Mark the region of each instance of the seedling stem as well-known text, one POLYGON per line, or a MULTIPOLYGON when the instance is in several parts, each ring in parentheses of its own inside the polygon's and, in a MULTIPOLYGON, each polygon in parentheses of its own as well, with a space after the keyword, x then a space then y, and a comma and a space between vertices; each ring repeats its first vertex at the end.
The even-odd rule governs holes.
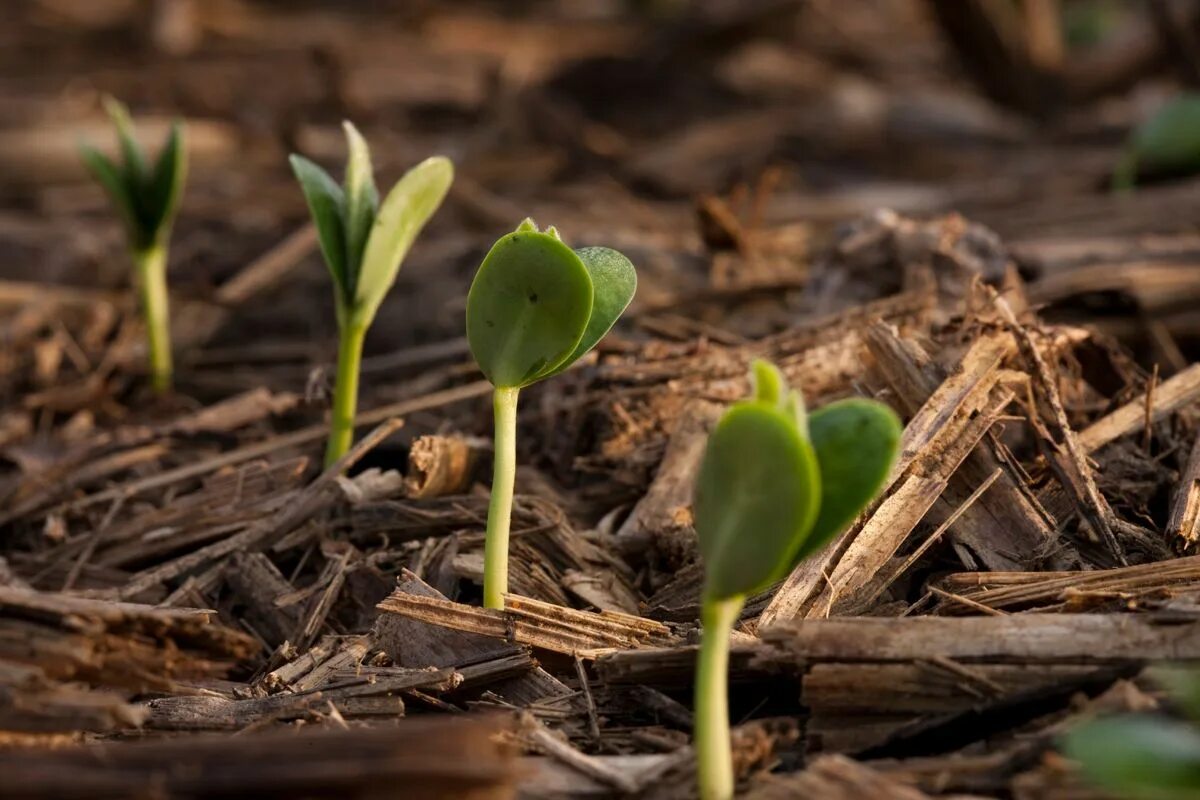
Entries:
POLYGON ((728 701, 726 685, 731 634, 744 606, 745 598, 739 595, 727 598, 705 600, 701 609, 702 635, 697 667, 695 690, 695 748, 699 766, 699 795, 702 800, 728 800, 734 796, 734 781, 731 752, 728 701))
POLYGON ((511 522, 516 466, 516 426, 519 388, 496 387, 493 398, 495 424, 494 447, 494 470, 485 544, 484 607, 492 609, 503 609, 504 597, 508 590, 508 546, 511 522))
POLYGON ((137 270, 142 310, 147 331, 148 349, 152 386, 159 393, 169 391, 172 381, 172 359, 169 328, 169 304, 166 275, 167 261, 167 250, 165 244, 158 243, 134 250, 133 257, 137 270))
POLYGON ((331 431, 325 455, 325 467, 330 466, 347 453, 353 441, 354 421, 356 413, 360 367, 366 326, 348 322, 342 326, 339 339, 339 353, 331 419, 331 431))

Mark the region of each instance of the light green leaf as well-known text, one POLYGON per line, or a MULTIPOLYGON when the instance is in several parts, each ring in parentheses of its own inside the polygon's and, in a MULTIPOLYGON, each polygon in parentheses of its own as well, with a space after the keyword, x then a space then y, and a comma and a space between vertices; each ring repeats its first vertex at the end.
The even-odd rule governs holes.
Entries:
MULTIPOLYGON (((587 269, 592 280, 593 290, 593 301, 591 314, 584 334, 574 350, 565 361, 552 369, 539 375, 539 379, 563 371, 593 348, 608 332, 630 303, 636 291, 637 279, 635 268, 628 258, 616 251, 606 247, 586 247, 574 251, 587 269)), ((544 232, 558 239, 557 231, 552 226, 544 232)))
POLYGON ((588 270, 578 255, 555 237, 522 228, 499 239, 481 263, 468 293, 466 327, 471 350, 484 375, 497 387, 508 388, 526 386, 558 367, 573 353, 584 334, 592 312, 593 288, 588 270))
POLYGON ((1084 775, 1089 781, 1121 798, 1132 800, 1180 800, 1200 797, 1200 735, 1194 727, 1176 721, 1146 716, 1125 716, 1099 719, 1082 724, 1069 731, 1063 741, 1064 754, 1080 763, 1084 775))
POLYGON ((131 183, 140 188, 145 184, 147 173, 145 159, 141 148, 137 141, 131 116, 126 106, 115 98, 110 96, 105 96, 102 101, 105 110, 116 127, 118 140, 123 157, 125 170, 131 183))
POLYGON ((694 507, 695 525, 706 572, 705 599, 720 599, 756 592, 783 576, 818 516, 822 482, 816 456, 788 413, 773 405, 753 400, 735 404, 720 420, 710 436, 696 485, 694 507))
POLYGON ((339 314, 345 313, 348 300, 345 237, 343 227, 343 214, 344 200, 342 190, 322 168, 302 156, 292 155, 289 160, 303 191, 318 234, 318 238, 325 262, 333 279, 338 303, 339 314))
POLYGON ((353 314, 360 324, 369 324, 394 282, 402 261, 416 237, 441 204, 453 181, 453 166, 449 159, 438 155, 425 160, 408 171, 395 186, 380 206, 367 240, 359 273, 354 287, 353 314))
POLYGON ((379 201, 368 146, 358 130, 347 120, 343 125, 348 145, 348 156, 344 182, 344 227, 346 243, 347 293, 354 297, 357 281, 357 272, 362 262, 364 250, 377 212, 379 201))
POLYGON ((818 550, 847 527, 866 507, 879 492, 895 461, 902 431, 900 421, 892 410, 877 401, 855 398, 829 404, 809 415, 809 437, 815 451, 821 475, 820 513, 808 536, 795 555, 793 565, 818 550))
POLYGON ((153 239, 161 242, 169 234, 186 180, 187 168, 187 156, 184 140, 182 122, 176 121, 172 125, 169 135, 154 167, 149 187, 147 207, 154 209, 153 222, 149 235, 153 239))
POLYGON ((764 359, 755 359, 751 366, 751 372, 752 394, 757 401, 776 406, 782 406, 785 397, 789 389, 785 378, 780 369, 772 363, 764 359))
POLYGON ((140 223, 130 187, 126 184, 124 175, 115 164, 101 152, 89 145, 80 145, 81 156, 86 166, 109 196, 116 208, 124 226, 130 242, 136 245, 141 235, 140 223))

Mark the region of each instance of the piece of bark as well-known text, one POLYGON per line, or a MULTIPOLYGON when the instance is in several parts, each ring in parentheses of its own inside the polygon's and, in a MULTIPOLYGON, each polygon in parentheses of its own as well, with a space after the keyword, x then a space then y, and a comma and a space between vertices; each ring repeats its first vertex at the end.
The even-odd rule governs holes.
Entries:
POLYGON ((17 799, 124 797, 194 798, 243 797, 413 798, 419 800, 449 797, 507 800, 514 795, 513 751, 496 741, 499 721, 426 718, 386 727, 269 732, 235 737, 224 734, 144 742, 68 747, 51 750, 0 753, 0 770, 5 776, 5 795, 17 799))
POLYGON ((878 772, 870 767, 842 756, 828 755, 817 759, 803 771, 790 775, 766 775, 758 779, 743 796, 747 800, 787 800, 791 798, 821 798, 825 800, 860 800, 864 798, 887 798, 891 800, 929 800, 929 795, 888 775, 878 772))
POLYGON ((377 607, 382 611, 441 627, 524 645, 560 653, 592 657, 602 651, 670 644, 677 639, 669 628, 661 623, 617 612, 592 612, 580 611, 513 595, 506 595, 504 610, 486 609, 457 603, 433 597, 410 594, 398 590, 377 607))
MULTIPOLYGON (((1125 597, 1135 600, 1149 596, 1183 594, 1200 589, 1200 556, 1188 556, 1158 562, 1106 569, 1084 571, 993 573, 954 573, 938 579, 934 584, 971 601, 993 609, 1051 611, 1069 610, 1082 604, 1089 597, 1105 600, 1118 600, 1125 597)), ((966 613, 962 608, 948 603, 939 613, 956 615, 966 613)))
POLYGON ((615 545, 626 556, 641 556, 651 549, 672 569, 678 569, 695 555, 696 543, 691 511, 693 488, 710 431, 723 412, 723 406, 704 400, 693 400, 684 407, 674 426, 656 476, 645 494, 615 534, 615 545))
MULTIPOLYGON (((1078 443, 1089 453, 1093 453, 1105 445, 1120 437, 1143 429, 1146 423, 1146 398, 1144 393, 1079 432, 1078 443)), ((1155 386, 1149 421, 1154 422, 1200 401, 1200 364, 1196 364, 1155 386)))
POLYGON ((768 663, 880 662, 909 662, 936 657, 950 658, 962 663, 1069 664, 1090 665, 1200 660, 1200 617, 1163 614, 1055 614, 970 617, 838 618, 819 620, 791 620, 760 631, 766 647, 761 656, 768 663))
POLYGON ((1168 539, 1176 541, 1181 547, 1189 547, 1195 544, 1200 536, 1200 436, 1197 436, 1189 455, 1179 482, 1179 486, 1173 499, 1165 533, 1168 539))
POLYGON ((295 607, 280 608, 274 601, 294 589, 272 561, 261 553, 252 552, 234 554, 223 573, 224 579, 232 593, 245 608, 245 619, 269 646, 275 647, 283 643, 297 623, 299 616, 295 607))
POLYGON ((430 435, 418 437, 413 443, 409 451, 408 466, 404 481, 407 494, 412 498, 423 498, 457 494, 461 493, 470 485, 473 475, 473 469, 478 460, 474 444, 461 436, 430 435))
MULTIPOLYGON (((977 502, 968 507, 951 530, 959 542, 968 546, 982 564, 993 570, 1009 570, 1028 565, 1017 558, 1022 555, 1035 556, 1054 539, 1055 532, 1019 482, 1009 471, 1002 470, 999 477, 977 502)), ((927 365, 930 359, 915 342, 900 339, 893 328, 879 323, 868 332, 867 341, 877 365, 910 413, 915 413, 937 388, 937 380, 927 365)), ((951 510, 959 505, 1001 465, 987 441, 970 453, 951 478, 950 485, 940 502, 951 510)), ((983 335, 994 340, 1000 349, 1001 361, 1016 351, 1015 340, 1004 334, 989 333, 983 335)))

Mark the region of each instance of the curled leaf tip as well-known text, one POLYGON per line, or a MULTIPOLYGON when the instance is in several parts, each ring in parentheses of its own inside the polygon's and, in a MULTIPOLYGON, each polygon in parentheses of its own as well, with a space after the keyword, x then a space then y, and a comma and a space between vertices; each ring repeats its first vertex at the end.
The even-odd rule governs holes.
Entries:
POLYGON ((545 229, 544 233, 551 236, 555 239, 561 242, 562 240, 560 235, 555 226, 550 226, 545 229))
POLYGON ((763 359, 756 359, 751 363, 750 377, 753 395, 756 400, 775 406, 781 405, 787 390, 786 380, 780 370, 773 364, 763 359))
POLYGON ((520 223, 516 229, 516 232, 521 232, 526 233, 531 232, 535 233, 538 232, 538 227, 532 218, 527 217, 520 223))

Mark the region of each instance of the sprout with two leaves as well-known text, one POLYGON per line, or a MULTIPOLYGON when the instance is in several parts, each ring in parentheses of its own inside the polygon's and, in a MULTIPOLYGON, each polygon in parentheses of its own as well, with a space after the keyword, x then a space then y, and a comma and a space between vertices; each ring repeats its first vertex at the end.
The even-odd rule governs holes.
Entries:
POLYGON ((81 154, 86 166, 110 197, 123 222, 130 254, 136 268, 141 308, 147 332, 148 352, 152 386, 159 392, 169 391, 172 379, 172 359, 169 326, 169 304, 166 272, 170 234, 186 178, 187 166, 183 122, 175 120, 162 149, 151 167, 135 135, 133 123, 127 108, 109 96, 103 104, 115 127, 121 156, 119 165, 90 145, 81 145, 81 154))
POLYGON ((469 290, 466 319, 467 338, 475 360, 494 388, 495 442, 494 473, 488 516, 485 546, 484 602, 486 608, 502 608, 507 590, 508 545, 516 464, 516 426, 519 389, 564 371, 594 347, 628 306, 636 290, 636 273, 630 261, 620 253, 604 247, 589 247, 573 250, 563 243, 553 226, 541 233, 528 218, 513 232, 500 238, 484 259, 469 290))
POLYGON ((700 796, 704 800, 725 800, 733 796, 734 786, 729 733, 727 675, 730 636, 747 598, 786 576, 800 561, 816 552, 854 520, 879 492, 895 461, 902 427, 893 411, 878 402, 859 398, 834 402, 809 415, 799 392, 788 387, 780 370, 766 361, 756 361, 752 368, 753 397, 731 406, 710 434, 695 488, 694 518, 706 574, 701 603, 702 641, 698 656, 695 689, 695 738, 700 796))
POLYGON ((339 186, 321 167, 299 155, 292 155, 289 161, 301 185, 318 234, 321 251, 333 280, 339 335, 339 352, 330 431, 325 458, 327 467, 345 454, 352 443, 363 344, 366 332, 386 294, 393 285, 402 261, 419 233, 441 203, 453 181, 453 166, 447 158, 436 155, 414 166, 396 184, 384 200, 380 202, 367 143, 351 123, 343 122, 349 148, 343 186, 339 186))

